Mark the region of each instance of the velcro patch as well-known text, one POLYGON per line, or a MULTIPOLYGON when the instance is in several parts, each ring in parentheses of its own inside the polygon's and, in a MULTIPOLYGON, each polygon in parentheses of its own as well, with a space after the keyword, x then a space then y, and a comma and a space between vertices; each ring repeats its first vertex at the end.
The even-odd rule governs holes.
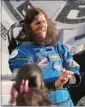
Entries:
POLYGON ((60 59, 59 55, 50 55, 48 56, 50 61, 55 61, 60 59))
POLYGON ((15 50, 11 53, 10 58, 11 59, 17 56, 18 54, 18 50, 15 50))
POLYGON ((39 57, 38 61, 38 65, 41 67, 45 67, 48 66, 48 62, 47 58, 43 57, 39 57))
POLYGON ((55 62, 53 66, 53 69, 57 71, 61 71, 62 69, 61 64, 60 66, 59 62, 55 62))

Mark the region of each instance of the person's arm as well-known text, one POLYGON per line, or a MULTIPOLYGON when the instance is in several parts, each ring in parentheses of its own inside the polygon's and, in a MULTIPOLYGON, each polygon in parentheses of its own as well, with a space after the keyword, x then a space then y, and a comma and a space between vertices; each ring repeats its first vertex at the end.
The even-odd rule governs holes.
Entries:
POLYGON ((63 56, 63 66, 66 70, 71 71, 74 73, 68 81, 68 84, 75 86, 79 84, 81 80, 81 79, 79 71, 80 67, 77 63, 77 62, 74 61, 72 56, 69 50, 66 46, 63 45, 63 47, 62 45, 64 53, 63 56))
POLYGON ((16 48, 11 54, 9 57, 9 66, 12 72, 17 72, 18 71, 18 67, 19 68, 24 64, 29 63, 33 63, 33 59, 31 55, 30 57, 30 54, 28 54, 24 51, 22 50, 24 49, 16 48))

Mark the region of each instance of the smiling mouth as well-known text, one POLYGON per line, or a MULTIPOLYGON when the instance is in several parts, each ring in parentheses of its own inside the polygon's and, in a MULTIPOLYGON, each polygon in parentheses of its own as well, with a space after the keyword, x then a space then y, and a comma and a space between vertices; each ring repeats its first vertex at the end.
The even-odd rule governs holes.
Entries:
POLYGON ((40 28, 36 31, 38 32, 42 33, 40 32, 45 32, 47 30, 44 28, 40 28))

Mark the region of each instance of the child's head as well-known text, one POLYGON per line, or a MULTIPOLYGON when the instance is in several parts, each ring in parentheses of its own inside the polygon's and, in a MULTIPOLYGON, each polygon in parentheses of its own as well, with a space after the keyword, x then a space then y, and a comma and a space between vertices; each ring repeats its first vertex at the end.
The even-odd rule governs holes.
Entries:
POLYGON ((22 66, 18 71, 18 73, 16 77, 15 83, 11 89, 11 98, 10 103, 13 104, 11 103, 16 103, 16 99, 15 101, 16 97, 20 94, 22 94, 29 91, 27 90, 30 88, 36 87, 35 88, 39 89, 43 89, 45 93, 46 89, 44 86, 42 73, 41 69, 38 65, 34 64, 26 64, 22 66))
POLYGON ((16 90, 20 90, 20 85, 21 87, 22 80, 26 80, 24 81, 28 80, 29 82, 29 87, 34 87, 38 88, 42 87, 43 77, 41 69, 38 65, 34 64, 27 64, 23 65, 19 70, 16 78, 15 87, 18 89, 16 90))
POLYGON ((16 100, 16 106, 48 106, 52 104, 50 100, 48 98, 47 94, 45 94, 43 93, 43 89, 31 88, 30 89, 29 87, 28 92, 24 93, 24 96, 23 94, 19 94, 16 100))

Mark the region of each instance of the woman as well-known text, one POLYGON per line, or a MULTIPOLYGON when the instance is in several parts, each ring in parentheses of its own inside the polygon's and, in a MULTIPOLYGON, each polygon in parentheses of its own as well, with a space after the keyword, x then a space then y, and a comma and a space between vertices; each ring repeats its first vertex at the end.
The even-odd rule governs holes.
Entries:
POLYGON ((73 106, 73 104, 70 98, 69 92, 68 92, 67 88, 68 84, 75 86, 79 84, 80 80, 79 70, 79 66, 73 59, 71 53, 70 53, 68 48, 62 44, 58 43, 58 34, 56 28, 56 24, 51 21, 48 17, 44 11, 38 8, 30 8, 27 12, 24 20, 23 27, 22 31, 19 34, 17 38, 17 39, 21 44, 12 52, 10 56, 9 61, 10 68, 13 73, 15 73, 17 72, 19 67, 23 65, 25 63, 35 63, 39 65, 42 69, 42 71, 44 78, 44 82, 45 82, 47 87, 51 90, 50 95, 50 97, 53 103, 63 106, 73 106))

